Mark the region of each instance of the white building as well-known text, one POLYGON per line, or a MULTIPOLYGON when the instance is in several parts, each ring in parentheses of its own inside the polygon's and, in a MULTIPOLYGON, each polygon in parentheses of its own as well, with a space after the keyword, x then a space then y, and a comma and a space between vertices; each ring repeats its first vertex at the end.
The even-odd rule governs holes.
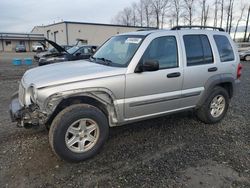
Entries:
POLYGON ((36 26, 32 29, 31 33, 36 34, 43 34, 46 38, 55 42, 59 44, 60 45, 72 45, 76 44, 76 39, 81 39, 85 41, 85 43, 93 45, 100 45, 112 36, 120 33, 129 32, 140 30, 149 29, 156 29, 154 28, 140 27, 128 26, 108 24, 90 23, 78 22, 74 22, 65 21, 57 23, 43 26, 36 26))
POLYGON ((5 51, 3 52, 8 52, 15 51, 15 47, 20 44, 24 45, 26 47, 26 51, 31 51, 32 49, 32 45, 36 44, 45 40, 43 34, 37 34, 19 33, 0 33, 0 52, 5 51))

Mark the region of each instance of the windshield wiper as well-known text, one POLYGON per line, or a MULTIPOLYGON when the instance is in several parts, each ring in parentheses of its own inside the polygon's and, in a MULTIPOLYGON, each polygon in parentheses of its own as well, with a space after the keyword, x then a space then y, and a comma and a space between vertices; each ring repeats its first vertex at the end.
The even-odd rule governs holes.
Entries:
MULTIPOLYGON (((104 58, 95 58, 95 60, 101 60, 102 62, 102 64, 106 65, 110 65, 111 62, 112 64, 112 61, 108 59, 104 58)), ((93 58, 94 58, 94 57, 93 56, 93 58)))

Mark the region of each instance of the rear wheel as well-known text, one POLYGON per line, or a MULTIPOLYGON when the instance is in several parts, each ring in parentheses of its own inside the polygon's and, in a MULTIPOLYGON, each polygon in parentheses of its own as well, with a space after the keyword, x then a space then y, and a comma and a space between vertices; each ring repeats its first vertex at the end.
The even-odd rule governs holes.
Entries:
POLYGON ((229 101, 230 101, 228 93, 224 88, 220 87, 215 87, 202 106, 197 111, 197 117, 202 121, 209 124, 217 123, 223 119, 227 111, 229 105, 229 101))
POLYGON ((244 59, 246 60, 244 61, 250 61, 250 55, 246 55, 244 59))
POLYGON ((61 158, 65 160, 73 162, 77 162, 85 160, 97 154, 105 142, 108 136, 109 128, 107 119, 105 115, 96 107, 84 104, 77 104, 69 107, 64 110, 57 115, 55 119, 52 123, 50 130, 49 135, 50 144, 55 153, 61 158))

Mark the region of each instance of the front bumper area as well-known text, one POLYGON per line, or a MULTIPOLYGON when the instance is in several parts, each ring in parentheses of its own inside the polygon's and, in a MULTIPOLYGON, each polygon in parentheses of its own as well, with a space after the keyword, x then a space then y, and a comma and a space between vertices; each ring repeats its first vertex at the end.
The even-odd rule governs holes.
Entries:
POLYGON ((36 106, 32 105, 34 106, 25 107, 20 104, 18 97, 18 93, 16 93, 12 96, 11 100, 11 104, 10 102, 9 109, 10 117, 12 122, 17 122, 17 126, 20 127, 28 128, 39 125, 39 113, 36 106))
POLYGON ((9 109, 10 115, 12 122, 18 122, 21 118, 21 113, 22 107, 18 99, 18 95, 17 93, 13 95, 11 99, 11 104, 10 102, 9 109))

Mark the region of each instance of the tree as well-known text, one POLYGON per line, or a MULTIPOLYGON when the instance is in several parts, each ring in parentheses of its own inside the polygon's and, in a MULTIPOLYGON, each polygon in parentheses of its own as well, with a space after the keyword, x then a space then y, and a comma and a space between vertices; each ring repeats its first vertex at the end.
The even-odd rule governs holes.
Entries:
POLYGON ((232 13, 233 8, 234 0, 229 0, 229 3, 226 8, 227 19, 226 22, 226 31, 228 32, 229 31, 230 33, 230 25, 232 22, 232 15, 233 11, 232 13))
POLYGON ((176 22, 176 26, 180 25, 179 24, 180 15, 181 11, 181 0, 173 0, 174 10, 173 17, 175 18, 176 22))
POLYGON ((136 9, 139 16, 139 20, 141 28, 143 25, 143 15, 144 17, 143 12, 144 14, 143 7, 143 2, 144 1, 140 0, 139 3, 136 4, 135 7, 136 5, 135 9, 136 9))
POLYGON ((192 25, 193 21, 193 17, 194 5, 194 1, 196 0, 184 0, 184 3, 185 7, 184 5, 186 12, 185 11, 186 16, 185 14, 185 19, 188 21, 189 25, 192 25))
POLYGON ((132 24, 132 12, 131 8, 127 7, 125 8, 121 11, 120 11, 116 17, 114 22, 118 24, 126 25, 127 26, 131 26, 132 24))
POLYGON ((238 32, 238 27, 240 22, 242 19, 244 11, 246 7, 244 4, 243 7, 241 9, 241 13, 237 21, 236 27, 235 28, 233 40, 235 41, 237 30, 238 32))
POLYGON ((144 10, 146 19, 146 26, 149 27, 150 25, 150 20, 151 8, 150 10, 151 5, 150 7, 151 3, 150 0, 144 0, 142 1, 143 5, 142 6, 144 10))
POLYGON ((201 4, 202 4, 201 20, 201 26, 206 26, 206 24, 208 17, 209 5, 207 5, 207 1, 206 0, 202 0, 201 4))
POLYGON ((137 15, 137 7, 136 9, 137 5, 136 3, 133 3, 131 8, 132 16, 132 25, 135 26, 137 25, 137 20, 138 22, 137 15))
POLYGON ((161 24, 161 28, 163 28, 163 25, 165 16, 166 8, 168 7, 169 1, 170 0, 151 0, 151 3, 153 8, 153 12, 156 19, 156 27, 159 28, 160 28, 160 22, 161 24))
POLYGON ((224 14, 223 16, 224 10, 224 0, 221 0, 221 12, 220 25, 221 29, 222 27, 223 22, 223 18, 224 14))
POLYGON ((229 35, 231 32, 232 25, 233 15, 234 1, 235 0, 232 0, 230 12, 230 16, 229 25, 229 35))
MULTIPOLYGON (((249 20, 250 12, 250 5, 249 5, 247 17, 245 28, 244 37, 243 41, 246 42, 247 35, 248 27, 249 20)), ((248 39, 249 41, 249 36, 248 39)))
POLYGON ((217 27, 218 17, 218 0, 215 0, 214 7, 215 5, 214 14, 214 24, 213 22, 214 27, 217 27))

